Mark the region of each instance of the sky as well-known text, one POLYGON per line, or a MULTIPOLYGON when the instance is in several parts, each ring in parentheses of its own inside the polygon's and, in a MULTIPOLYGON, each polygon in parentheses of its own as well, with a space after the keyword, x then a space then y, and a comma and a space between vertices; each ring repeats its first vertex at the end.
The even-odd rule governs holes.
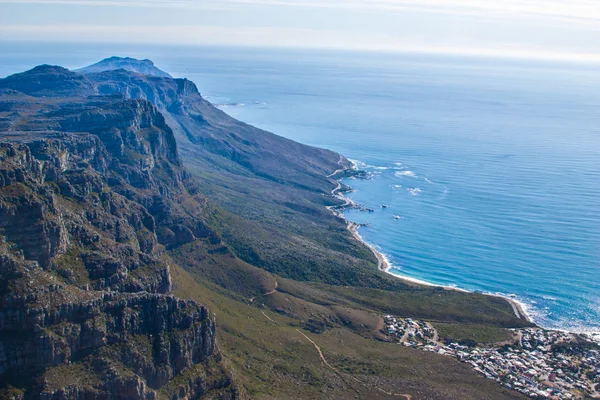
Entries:
POLYGON ((113 43, 151 43, 188 45, 245 46, 426 52, 458 54, 476 54, 525 58, 557 59, 600 62, 600 0, 210 0, 0 0, 0 41, 104 42, 113 43))

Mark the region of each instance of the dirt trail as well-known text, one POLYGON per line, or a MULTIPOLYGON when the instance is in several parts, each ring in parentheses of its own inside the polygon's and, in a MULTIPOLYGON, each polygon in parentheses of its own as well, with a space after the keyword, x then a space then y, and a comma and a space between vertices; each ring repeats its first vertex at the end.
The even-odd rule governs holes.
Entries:
POLYGON ((274 289, 268 292, 263 294, 263 296, 267 296, 272 294, 276 292, 278 287, 278 282, 279 281, 275 280, 275 285, 274 289))
MULTIPOLYGON (((331 369, 333 371, 343 380, 342 373, 346 375, 355 381, 368 388, 370 386, 364 382, 357 378, 349 374, 341 372, 329 364, 324 356, 322 351, 320 347, 311 339, 308 336, 298 329, 295 330, 306 338, 316 349, 324 365, 331 369)), ((399 397, 403 397, 408 400, 412 400, 412 396, 408 394, 398 394, 390 392, 378 387, 373 387, 377 390, 389 396, 399 397)))
POLYGON ((262 310, 261 309, 261 313, 270 321, 276 324, 278 323, 272 319, 262 310))
MULTIPOLYGON (((262 296, 267 296, 272 294, 276 292, 278 287, 278 282, 275 278, 275 285, 274 289, 268 292, 262 294, 262 296)), ((249 299, 250 304, 251 303, 253 303, 253 302, 256 297, 253 297, 249 299)))
POLYGON ((439 334, 437 330, 431 323, 428 322, 426 323, 429 328, 433 330, 434 335, 432 340, 436 343, 439 341, 439 334))
MULTIPOLYGON (((341 374, 345 375, 355 381, 368 388, 374 387, 366 383, 350 374, 340 371, 328 363, 320 347, 311 339, 304 333, 301 330, 297 329, 295 330, 299 333, 315 347, 323 364, 330 369, 344 381, 348 386, 352 387, 344 378, 341 374)), ((398 397, 403 397, 408 400, 412 400, 412 396, 408 394, 397 394, 375 386, 376 390, 389 396, 398 397)), ((261 309, 261 313, 270 321, 275 324, 279 324, 272 319, 261 309)), ((352 390, 356 391, 355 389, 352 390)))
POLYGON ((312 343, 317 350, 322 361, 326 366, 333 370, 337 372, 337 369, 336 369, 329 364, 325 358, 319 346, 311 339, 308 336, 298 329, 295 330, 300 333, 303 336, 310 342, 312 343))

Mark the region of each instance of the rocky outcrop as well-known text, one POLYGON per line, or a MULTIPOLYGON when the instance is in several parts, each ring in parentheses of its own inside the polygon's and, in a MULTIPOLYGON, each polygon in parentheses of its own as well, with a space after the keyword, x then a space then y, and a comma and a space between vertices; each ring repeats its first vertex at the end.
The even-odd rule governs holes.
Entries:
POLYGON ((167 392, 171 398, 196 398, 214 392, 216 398, 234 398, 238 395, 227 371, 222 367, 208 382, 200 372, 205 363, 220 365, 220 356, 215 343, 215 321, 204 306, 172 297, 171 261, 164 250, 198 240, 218 244, 221 239, 204 224, 203 213, 206 201, 182 166, 173 132, 155 106, 143 99, 125 99, 121 96, 96 96, 87 79, 63 69, 45 66, 0 81, 0 88, 9 88, 0 98, 0 118, 3 122, 0 140, 0 389, 8 384, 24 389, 26 398, 59 399, 154 399, 167 392), (56 94, 51 100, 23 95, 56 94), (172 389, 175 377, 180 384, 172 389))

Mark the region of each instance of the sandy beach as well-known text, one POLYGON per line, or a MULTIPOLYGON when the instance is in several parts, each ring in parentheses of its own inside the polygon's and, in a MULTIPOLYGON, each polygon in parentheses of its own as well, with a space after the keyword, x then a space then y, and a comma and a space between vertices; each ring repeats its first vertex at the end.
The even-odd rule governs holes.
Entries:
MULTIPOLYGON (((380 252, 372 245, 364 240, 357 231, 360 225, 346 219, 343 214, 343 210, 349 207, 357 205, 353 201, 347 198, 340 193, 342 186, 341 182, 335 179, 335 175, 345 170, 338 170, 327 177, 334 179, 337 186, 331 192, 332 196, 344 202, 344 204, 326 207, 336 216, 343 219, 346 223, 347 228, 351 233, 355 239, 361 242, 370 249, 378 260, 378 269, 391 275, 398 279, 403 280, 411 284, 415 284, 429 286, 441 287, 447 290, 453 290, 465 292, 469 291, 450 286, 446 286, 438 285, 411 278, 399 276, 390 272, 391 264, 385 255, 380 252)), ((496 294, 483 293, 487 295, 502 298, 510 304, 517 318, 524 319, 530 322, 534 322, 532 318, 526 311, 526 307, 518 301, 512 298, 496 294)), ((351 169, 356 170, 355 163, 351 169)))

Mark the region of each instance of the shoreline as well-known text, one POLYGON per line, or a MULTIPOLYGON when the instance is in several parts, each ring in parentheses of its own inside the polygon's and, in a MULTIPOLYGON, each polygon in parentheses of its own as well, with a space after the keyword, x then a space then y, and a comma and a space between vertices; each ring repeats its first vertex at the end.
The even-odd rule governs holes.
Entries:
MULTIPOLYGON (((472 291, 466 290, 451 286, 435 284, 417 279, 398 275, 389 271, 393 267, 387 257, 364 239, 358 232, 360 225, 348 220, 340 210, 344 210, 350 206, 356 206, 356 203, 339 192, 342 188, 342 184, 339 179, 334 176, 340 172, 349 171, 357 171, 356 162, 352 161, 352 167, 344 169, 336 170, 334 173, 327 176, 335 181, 337 185, 331 192, 332 196, 344 202, 344 204, 325 207, 336 216, 342 219, 346 222, 346 227, 353 237, 370 249, 378 261, 378 270, 386 273, 398 279, 414 284, 435 287, 440 287, 446 290, 453 290, 468 293, 475 293, 472 291)), ((505 300, 511 307, 516 317, 537 325, 532 317, 527 311, 527 306, 523 303, 510 297, 499 294, 486 293, 482 293, 483 295, 496 297, 505 300)))

